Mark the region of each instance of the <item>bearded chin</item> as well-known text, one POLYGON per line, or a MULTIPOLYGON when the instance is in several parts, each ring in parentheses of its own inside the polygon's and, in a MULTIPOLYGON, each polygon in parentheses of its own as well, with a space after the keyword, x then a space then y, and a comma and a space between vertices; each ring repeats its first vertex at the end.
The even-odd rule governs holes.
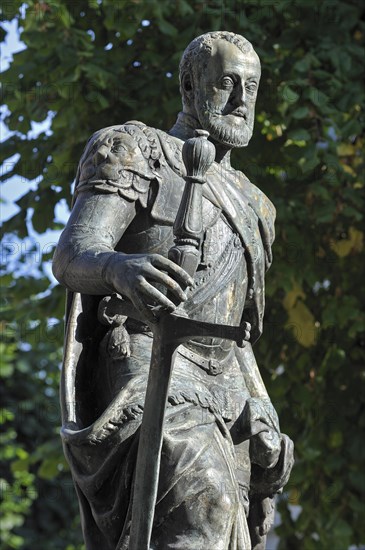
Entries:
POLYGON ((247 146, 252 135, 252 131, 246 123, 243 124, 241 128, 233 128, 227 121, 224 115, 214 114, 206 110, 199 117, 203 128, 208 131, 212 139, 224 145, 234 148, 239 148, 247 146))

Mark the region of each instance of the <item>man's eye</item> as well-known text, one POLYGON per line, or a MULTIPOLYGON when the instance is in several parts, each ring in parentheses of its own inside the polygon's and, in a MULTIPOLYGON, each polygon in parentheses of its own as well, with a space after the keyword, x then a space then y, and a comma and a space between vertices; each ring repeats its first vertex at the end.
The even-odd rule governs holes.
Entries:
POLYGON ((234 83, 231 77, 225 76, 227 77, 223 77, 221 83, 222 81, 222 86, 225 88, 230 88, 234 86, 234 83))
POLYGON ((257 88, 257 84, 253 82, 246 85, 245 88, 248 93, 253 94, 256 92, 257 88))

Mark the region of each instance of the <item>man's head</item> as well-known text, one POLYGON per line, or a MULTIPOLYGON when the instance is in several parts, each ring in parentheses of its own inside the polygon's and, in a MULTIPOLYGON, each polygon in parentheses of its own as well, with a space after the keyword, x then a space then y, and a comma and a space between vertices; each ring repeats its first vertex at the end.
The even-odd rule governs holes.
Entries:
POLYGON ((254 113, 257 91, 261 72, 259 59, 250 42, 241 36, 233 33, 220 31, 205 34, 192 41, 185 51, 180 63, 180 87, 184 111, 196 117, 199 121, 202 128, 209 131, 213 140, 227 147, 242 147, 247 145, 252 135, 254 120, 254 113))

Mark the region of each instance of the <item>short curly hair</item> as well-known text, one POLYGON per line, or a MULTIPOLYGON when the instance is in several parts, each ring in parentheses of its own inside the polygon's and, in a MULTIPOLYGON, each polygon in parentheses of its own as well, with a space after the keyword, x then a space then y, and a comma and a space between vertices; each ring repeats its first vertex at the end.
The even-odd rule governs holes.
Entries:
POLYGON ((182 97, 183 105, 189 104, 189 101, 183 86, 183 81, 186 74, 190 74, 194 82, 198 74, 197 69, 205 68, 204 67, 211 53, 213 40, 225 40, 235 45, 242 53, 246 54, 253 50, 252 44, 242 36, 228 31, 215 31, 203 34, 193 40, 186 48, 182 56, 179 67, 179 72, 180 92, 182 97))

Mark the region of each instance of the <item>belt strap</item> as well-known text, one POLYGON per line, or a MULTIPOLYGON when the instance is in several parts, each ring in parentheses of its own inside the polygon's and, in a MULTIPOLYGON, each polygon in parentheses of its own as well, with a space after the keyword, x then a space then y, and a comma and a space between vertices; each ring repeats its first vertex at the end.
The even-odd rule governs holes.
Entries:
POLYGON ((225 365, 231 357, 232 357, 233 353, 229 353, 229 355, 223 360, 209 359, 205 358, 198 354, 186 348, 187 347, 180 346, 178 353, 185 358, 189 360, 201 368, 205 371, 210 375, 215 376, 222 373, 225 365))

